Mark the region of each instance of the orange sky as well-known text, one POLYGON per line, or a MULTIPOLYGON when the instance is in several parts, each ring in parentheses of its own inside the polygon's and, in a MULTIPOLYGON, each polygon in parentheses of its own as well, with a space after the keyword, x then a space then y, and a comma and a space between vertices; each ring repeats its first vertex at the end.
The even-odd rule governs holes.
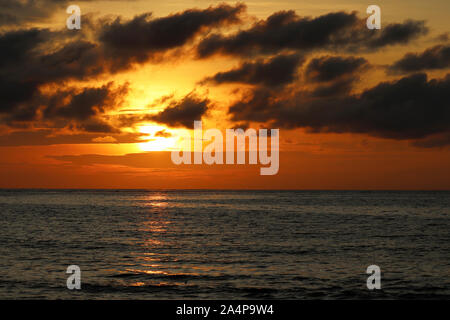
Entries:
MULTIPOLYGON (((122 124, 123 117, 156 115, 190 94, 207 99, 212 105, 202 118, 205 127, 223 130, 244 123, 255 129, 263 127, 274 128, 270 122, 250 121, 232 121, 227 108, 241 99, 236 89, 245 90, 255 88, 252 84, 229 83, 221 85, 201 85, 201 81, 217 73, 237 68, 248 58, 236 56, 219 55, 204 59, 195 58, 195 44, 208 36, 207 32, 194 41, 172 52, 156 62, 152 60, 138 63, 120 72, 101 73, 96 76, 82 79, 73 78, 43 85, 38 90, 54 95, 62 88, 100 87, 112 82, 111 90, 117 90, 113 106, 101 114, 103 121, 120 128, 120 132, 90 132, 53 122, 34 121, 30 127, 14 126, 0 122, 0 188, 137 188, 160 189, 409 189, 450 189, 450 149, 448 144, 435 147, 422 147, 416 143, 418 138, 391 138, 379 133, 329 132, 314 133, 306 127, 280 127, 280 170, 276 176, 259 176, 260 165, 172 165, 169 151, 180 149, 179 138, 189 130, 181 126, 148 120, 122 124), (30 143, 31 138, 13 137, 14 132, 50 130, 30 143), (127 90, 119 94, 120 86, 126 84, 127 90), (71 136, 74 140, 68 144, 66 139, 61 136, 71 136), (157 136, 156 132, 162 132, 168 136, 157 136), (73 135, 86 135, 77 140, 73 135)), ((407 19, 425 20, 429 30, 427 34, 405 44, 389 46, 375 52, 367 51, 354 54, 367 60, 372 65, 370 69, 360 73, 351 90, 356 95, 385 81, 394 82, 404 76, 385 72, 385 67, 399 60, 408 52, 421 52, 443 42, 436 39, 450 30, 449 2, 444 0, 422 1, 397 1, 377 1, 382 9, 382 26, 407 19)), ((298 16, 315 16, 338 11, 358 11, 360 18, 365 18, 366 3, 358 0, 350 0, 341 5, 334 1, 288 1, 279 2, 259 1, 244 1, 247 7, 243 24, 224 27, 224 35, 248 28, 259 19, 265 19, 276 11, 295 10, 298 16)), ((96 1, 79 3, 83 13, 95 18, 119 16, 125 21, 145 12, 153 12, 152 18, 162 17, 192 8, 205 9, 218 2, 202 0, 181 1, 96 1)), ((55 8, 51 14, 36 20, 23 22, 18 26, 0 26, 4 34, 16 28, 28 29, 33 27, 60 30, 64 28, 67 15, 63 9, 55 8)), ((299 68, 301 74, 312 59, 328 55, 353 56, 352 52, 340 53, 318 50, 307 54, 304 64, 299 68)), ((426 70, 429 79, 444 79, 449 70, 441 69, 426 70)), ((312 91, 317 84, 300 80, 293 85, 312 91)), ((63 34, 55 43, 63 45, 67 40, 63 34)), ((432 133, 423 138, 434 138, 432 133)))

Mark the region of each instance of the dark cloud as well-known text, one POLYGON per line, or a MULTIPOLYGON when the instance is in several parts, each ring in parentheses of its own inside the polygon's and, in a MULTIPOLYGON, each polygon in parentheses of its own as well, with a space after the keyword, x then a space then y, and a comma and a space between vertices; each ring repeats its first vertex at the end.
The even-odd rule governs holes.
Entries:
POLYGON ((419 36, 427 34, 429 30, 425 25, 425 21, 407 20, 402 23, 397 23, 389 24, 381 29, 381 33, 378 35, 367 40, 367 44, 366 44, 368 48, 381 48, 389 45, 400 44, 406 44, 419 36))
POLYGON ((25 131, 16 131, 0 135, 0 146, 27 146, 46 145, 69 144, 80 144, 103 143, 141 143, 146 134, 130 133, 111 134, 109 137, 113 139, 101 139, 102 137, 94 133, 88 133, 70 134, 58 133, 50 129, 39 129, 41 130, 25 131))
MULTIPOLYGON (((0 115, 0 121, 15 127, 24 125, 25 121, 58 120, 58 128, 64 120, 78 122, 77 128, 89 131, 110 132, 116 130, 96 117, 105 111, 106 106, 117 106, 114 100, 123 96, 111 91, 109 87, 97 88, 86 88, 80 92, 58 87, 67 86, 68 81, 83 81, 92 79, 102 75, 124 71, 132 67, 133 63, 147 61, 151 54, 182 46, 201 32, 210 28, 238 22, 240 14, 246 9, 241 3, 234 6, 223 4, 203 10, 196 9, 188 10, 162 18, 149 19, 149 15, 141 15, 130 21, 122 22, 120 18, 111 22, 107 19, 101 19, 103 24, 91 17, 84 19, 88 32, 51 31, 46 29, 28 29, 8 31, 0 33, 0 115), (42 88, 48 86, 58 88, 51 95, 42 92, 42 88)), ((2 0, 0 7, 17 8, 22 6, 23 2, 12 1, 9 3, 2 0)), ((35 1, 30 1, 30 11, 37 10, 35 1)), ((42 1, 42 9, 47 2, 50 7, 58 1, 42 1)), ((65 4, 66 0, 60 0, 57 5, 65 4)))
POLYGON ((438 148, 448 146, 450 146, 450 132, 439 134, 438 134, 430 136, 420 140, 414 141, 413 145, 424 148, 438 148))
MULTIPOLYGON (((77 0, 76 2, 69 0, 0 0, 0 27, 10 27, 21 26, 34 23, 45 22, 51 18, 56 12, 61 11, 65 13, 68 6, 72 4, 79 4, 82 9, 83 7, 83 2, 93 2, 97 0, 77 0)), ((119 0, 122 1, 127 1, 131 2, 136 0, 119 0)), ((109 0, 114 1, 116 0, 109 0)))
POLYGON ((315 58, 310 61, 307 66, 305 70, 305 74, 308 80, 312 81, 323 82, 334 80, 343 76, 352 75, 357 72, 368 67, 368 61, 363 58, 350 57, 330 56, 325 56, 323 57, 315 58))
POLYGON ((127 87, 123 86, 117 89, 113 89, 113 84, 110 83, 101 87, 88 87, 78 91, 74 89, 57 92, 50 97, 47 107, 44 112, 44 118, 51 118, 58 117, 78 120, 85 120, 87 119, 103 113, 108 109, 113 108, 119 99, 127 93, 127 87))
POLYGON ((445 33, 440 34, 432 40, 439 42, 446 42, 450 40, 450 34, 449 32, 445 32, 445 33))
POLYGON ((107 111, 114 109, 122 102, 123 97, 127 94, 128 90, 127 84, 117 87, 113 87, 113 83, 109 83, 101 87, 87 87, 80 89, 69 89, 52 94, 45 103, 46 107, 42 112, 42 121, 57 121, 68 124, 71 129, 78 131, 114 133, 119 133, 120 129, 114 127, 102 118, 107 111))
POLYGON ((230 107, 229 111, 234 121, 248 121, 271 122, 275 127, 290 128, 306 128, 312 132, 359 133, 380 137, 396 139, 420 139, 430 135, 450 131, 450 75, 440 80, 428 80, 426 74, 417 74, 392 82, 385 82, 365 91, 359 95, 347 95, 336 97, 315 97, 309 92, 300 91, 296 93, 285 96, 281 93, 261 88, 252 91, 241 101, 236 103, 230 107))
POLYGON ((71 43, 61 49, 49 54, 42 52, 41 46, 52 38, 53 33, 45 29, 27 29, 0 34, 0 69, 0 113, 23 114, 32 115, 36 108, 34 101, 40 94, 40 87, 46 84, 64 81, 70 79, 83 79, 88 75, 103 72, 103 68, 99 58, 91 59, 90 49, 91 45, 84 43, 80 46, 75 46, 71 43), (30 110, 25 110, 28 104, 30 110))
POLYGON ((204 80, 203 83, 214 83, 218 84, 227 83, 236 83, 259 84, 270 86, 277 86, 287 84, 292 82, 295 80, 298 67, 304 62, 303 57, 297 54, 293 54, 289 55, 279 55, 267 60, 260 60, 253 62, 248 62, 241 64, 238 68, 224 72, 220 72, 204 80))
POLYGON ((180 101, 172 101, 168 107, 158 114, 147 117, 148 120, 152 120, 173 127, 180 127, 193 128, 194 120, 201 120, 202 116, 207 112, 210 107, 211 103, 208 99, 204 98, 200 98, 193 94, 189 94, 180 101))
MULTIPOLYGON (((211 34, 212 30, 240 22, 246 5, 238 4, 233 6, 222 4, 204 10, 194 9, 159 18, 144 14, 127 21, 121 19, 96 21, 87 18, 85 25, 87 32, 72 32, 74 36, 44 29, 30 29, 7 31, 0 34, 0 123, 15 127, 63 128, 74 131, 119 134, 119 130, 106 115, 108 111, 118 106, 126 93, 126 87, 115 87, 111 84, 98 87, 71 88, 69 80, 84 81, 127 70, 137 63, 145 63, 155 57, 195 43, 198 38, 205 36, 196 48, 199 57, 204 58, 217 53, 248 57, 255 55, 272 56, 266 59, 248 60, 235 69, 215 74, 206 81, 218 84, 230 82, 251 84, 255 87, 229 109, 233 120, 247 122, 271 122, 285 128, 303 127, 316 132, 353 132, 398 139, 418 139, 448 131, 448 77, 441 80, 428 80, 425 75, 416 75, 393 82, 381 84, 358 95, 351 94, 358 73, 369 65, 364 58, 323 57, 312 60, 306 69, 305 79, 313 86, 296 90, 283 85, 295 82, 298 68, 303 62, 303 55, 312 50, 345 51, 349 52, 377 50, 391 45, 408 43, 427 32, 424 22, 411 20, 385 26, 380 30, 367 30, 364 19, 359 19, 355 13, 335 12, 312 18, 298 16, 292 11, 278 12, 253 24, 250 28, 229 34, 223 33, 211 34)), ((161 112, 153 115, 135 115, 125 120, 131 126, 137 121, 154 121, 174 127, 192 128, 193 120, 200 120, 212 105, 208 99, 191 94, 178 101, 171 97, 164 98, 160 103, 168 106, 161 112)), ((54 6, 67 6, 67 0, 24 1, 0 1, 0 24, 33 22, 48 17, 54 6), (30 5, 20 18, 18 13, 28 1, 30 5)), ((412 71, 448 67, 447 47, 441 45, 421 54, 410 55, 394 64, 393 69, 412 71)), ((114 137, 103 140, 119 140, 114 137)))
POLYGON ((50 33, 47 29, 38 29, 34 28, 32 29, 18 30, 2 33, 0 35, 0 52, 0 65, 2 68, 12 63, 23 63, 23 61, 31 56, 38 45, 48 40, 50 33))
POLYGON ((265 20, 260 21, 249 29, 240 31, 238 33, 228 36, 217 34, 211 36, 201 41, 198 47, 198 53, 199 57, 206 57, 216 53, 240 55, 261 52, 267 53, 276 52, 285 49, 308 49, 317 48, 328 44, 332 35, 340 30, 350 27, 355 24, 357 20, 356 13, 352 13, 348 14, 343 12, 332 13, 315 18, 301 18, 296 15, 294 11, 282 11, 273 14, 265 20))
POLYGON ((127 92, 127 85, 114 87, 112 82, 100 87, 85 87, 81 89, 69 88, 49 93, 36 92, 29 100, 19 104, 15 109, 5 113, 0 116, 0 122, 11 127, 23 127, 24 123, 38 123, 41 127, 68 128, 78 131, 97 132, 119 132, 119 129, 113 127, 105 121, 100 119, 107 111, 117 107, 121 103, 123 98, 127 92))
POLYGON ((99 39, 112 54, 139 62, 147 60, 151 54, 183 46, 201 32, 209 28, 240 22, 239 16, 246 8, 244 4, 239 4, 232 6, 225 4, 221 4, 215 7, 210 7, 204 10, 194 9, 187 10, 177 14, 170 15, 166 17, 152 19, 150 13, 140 15, 129 21, 122 21, 119 17, 113 22, 104 26, 100 32, 99 39))
POLYGON ((59 128, 66 125, 78 130, 98 132, 116 132, 117 130, 98 118, 107 110, 117 106, 126 93, 126 86, 115 88, 108 84, 98 88, 88 87, 77 89, 68 87, 66 80, 85 80, 105 72, 108 67, 108 60, 103 59, 103 55, 98 45, 82 40, 71 41, 51 51, 52 41, 59 34, 45 29, 33 29, 22 30, 0 33, 0 46, 5 50, 0 50, 0 122, 13 127, 29 127, 33 121, 45 127, 52 126, 59 128))
POLYGON ((441 69, 450 68, 450 45, 438 45, 428 49, 421 53, 410 53, 406 54, 403 58, 395 62, 388 70, 393 73, 399 73, 414 72, 426 70, 441 69))
POLYGON ((284 50, 307 50, 320 49, 356 51, 376 50, 389 45, 404 44, 428 32, 423 21, 408 20, 403 23, 388 24, 381 30, 367 30, 364 19, 359 19, 355 12, 350 13, 340 12, 329 13, 315 18, 297 16, 294 11, 282 11, 273 14, 266 19, 258 22, 250 28, 231 35, 214 34, 202 40, 198 45, 197 54, 201 59, 217 53, 240 56, 261 53, 272 53, 284 50))
POLYGON ((0 114, 12 111, 21 103, 31 99, 38 90, 39 80, 29 77, 27 73, 26 61, 29 61, 35 52, 37 46, 46 41, 49 34, 49 30, 35 29, 30 29, 26 30, 18 30, 0 34, 0 70, 0 114))
POLYGON ((128 66, 114 66, 114 60, 105 56, 102 48, 97 44, 83 40, 77 40, 68 43, 58 50, 52 53, 42 55, 35 59, 29 61, 35 64, 29 64, 28 72, 42 82, 48 83, 63 80, 85 80, 113 70, 125 69, 128 66))
POLYGON ((353 87, 354 83, 357 79, 356 77, 346 77, 348 78, 339 79, 330 83, 322 84, 318 86, 311 91, 311 96, 314 97, 322 97, 322 98, 342 95, 346 95, 350 93, 353 87))
POLYGON ((0 26, 10 26, 33 22, 40 22, 48 18, 54 13, 56 9, 62 9, 69 2, 62 0, 42 0, 38 1, 32 0, 0 0, 0 26))
POLYGON ((0 13, 0 26, 9 25, 13 25, 18 23, 18 21, 17 17, 11 14, 7 13, 0 13))

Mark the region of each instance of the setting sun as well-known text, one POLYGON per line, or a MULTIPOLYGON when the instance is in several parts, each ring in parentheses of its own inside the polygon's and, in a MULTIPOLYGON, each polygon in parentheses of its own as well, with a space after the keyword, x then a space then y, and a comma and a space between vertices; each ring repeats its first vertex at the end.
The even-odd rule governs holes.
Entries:
POLYGON ((170 150, 175 147, 176 143, 176 138, 169 129, 163 126, 157 125, 146 125, 138 127, 138 131, 141 133, 147 134, 149 135, 142 138, 149 141, 143 143, 139 143, 139 148, 143 151, 165 151, 170 150))

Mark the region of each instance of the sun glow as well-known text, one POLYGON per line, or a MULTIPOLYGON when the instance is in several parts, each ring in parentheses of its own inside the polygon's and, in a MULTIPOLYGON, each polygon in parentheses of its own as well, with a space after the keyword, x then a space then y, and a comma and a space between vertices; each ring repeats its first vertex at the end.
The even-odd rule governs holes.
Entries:
POLYGON ((168 151, 173 150, 176 146, 177 139, 175 134, 173 130, 171 130, 166 127, 158 125, 146 125, 138 127, 138 131, 149 135, 143 139, 148 140, 148 141, 138 144, 140 149, 143 151, 168 151))

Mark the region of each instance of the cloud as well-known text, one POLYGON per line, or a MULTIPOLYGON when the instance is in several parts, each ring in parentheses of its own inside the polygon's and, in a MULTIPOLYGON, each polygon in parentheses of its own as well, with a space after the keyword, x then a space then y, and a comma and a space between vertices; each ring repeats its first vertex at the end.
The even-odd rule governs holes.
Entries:
POLYGON ((343 12, 332 13, 315 18, 301 18, 296 15, 294 11, 281 11, 271 15, 265 20, 259 21, 249 29, 240 31, 234 34, 227 36, 216 34, 202 40, 198 47, 198 56, 204 58, 216 53, 231 54, 233 55, 252 54, 259 52, 273 53, 285 49, 308 49, 320 47, 328 43, 332 35, 340 30, 353 25, 358 20, 355 13, 348 14, 343 12))
POLYGON ((120 98, 126 94, 128 90, 126 85, 117 88, 113 88, 113 83, 112 82, 100 87, 89 87, 78 90, 74 89, 62 91, 59 91, 49 97, 48 106, 44 112, 44 118, 49 119, 56 117, 79 120, 86 120, 100 114, 104 113, 107 109, 111 109, 120 99, 120 98))
POLYGON ((348 94, 337 97, 317 97, 307 91, 298 91, 294 94, 281 93, 261 88, 250 91, 242 100, 232 105, 228 109, 233 121, 248 121, 271 122, 273 126, 284 128, 305 128, 311 132, 357 133, 392 139, 420 139, 433 134, 450 132, 450 74, 443 79, 436 79, 428 80, 426 74, 416 74, 391 82, 384 82, 357 95, 348 94))
POLYGON ((68 88, 46 93, 38 91, 34 94, 26 101, 16 101, 18 104, 14 110, 7 110, 0 113, 0 122, 8 125, 12 127, 22 127, 24 123, 37 124, 41 127, 49 127, 60 128, 65 127, 76 130, 80 130, 90 132, 117 132, 120 130, 115 128, 100 118, 107 111, 115 108, 120 104, 128 89, 126 85, 119 86, 115 87, 112 82, 100 87, 68 88))
POLYGON ((101 143, 117 143, 117 139, 111 136, 106 136, 102 137, 97 137, 92 139, 92 142, 101 143))
POLYGON ((183 46, 201 32, 209 29, 215 27, 237 23, 241 21, 239 17, 242 12, 246 10, 246 5, 240 4, 233 6, 225 4, 220 5, 202 10, 198 9, 191 9, 165 17, 151 19, 151 13, 142 14, 128 21, 123 21, 119 17, 111 23, 105 25, 99 33, 99 40, 113 55, 139 62, 145 61, 153 54, 165 51, 183 46))
MULTIPOLYGON (((444 105, 448 103, 448 77, 440 80, 428 80, 425 75, 416 75, 391 82, 382 83, 357 95, 351 92, 360 72, 370 67, 366 59, 357 57, 323 56, 308 61, 303 79, 298 78, 299 67, 304 63, 304 56, 314 50, 324 52, 364 52, 375 51, 390 45, 406 44, 429 32, 424 22, 409 20, 385 25, 382 30, 367 30, 364 19, 359 18, 355 12, 333 12, 315 17, 300 17, 293 11, 279 11, 268 17, 240 30, 228 28, 225 33, 222 28, 251 20, 244 15, 246 8, 243 4, 230 5, 222 4, 204 9, 190 9, 163 17, 154 17, 148 12, 126 21, 122 18, 86 19, 84 31, 70 34, 61 31, 33 28, 8 30, 0 33, 0 122, 12 128, 63 128, 76 134, 101 133, 95 136, 89 136, 89 141, 112 137, 118 141, 121 125, 130 125, 142 121, 154 121, 173 127, 192 128, 193 122, 205 116, 212 105, 209 99, 192 93, 179 100, 168 96, 157 103, 167 108, 157 114, 135 115, 115 120, 107 116, 108 112, 120 106, 128 92, 126 85, 115 86, 111 83, 92 87, 84 83, 72 87, 72 81, 89 81, 128 70, 140 63, 163 61, 155 59, 177 50, 193 47, 200 59, 216 54, 232 55, 246 59, 235 68, 215 74, 204 80, 203 84, 219 84, 228 83, 249 84, 254 87, 228 109, 232 120, 243 123, 256 122, 271 122, 286 128, 302 127, 314 132, 353 132, 398 139, 419 139, 448 131, 448 112, 444 105), (424 105, 434 105, 427 109, 424 105)), ((390 68, 399 72, 448 68, 448 46, 440 45, 419 54, 408 54, 390 68)), ((14 10, 3 10, 0 20, 9 23, 25 23, 46 17, 51 13, 45 9, 66 4, 66 0, 57 1, 45 0, 42 4, 32 1, 23 18, 17 17, 14 10)), ((12 0, 9 4, 0 0, 0 8, 19 8, 25 2, 12 0)))
POLYGON ((16 30, 0 34, 0 45, 2 49, 0 52, 0 66, 5 67, 12 63, 24 62, 24 59, 28 58, 33 54, 32 50, 45 41, 47 41, 51 33, 50 30, 33 28, 33 29, 16 30))
POLYGON ((423 53, 409 53, 389 67, 388 71, 392 73, 399 73, 416 72, 426 70, 441 69, 450 68, 450 45, 438 45, 431 48, 426 49, 423 53))
POLYGON ((208 110, 211 106, 210 100, 206 98, 201 98, 191 93, 179 101, 172 101, 169 106, 158 114, 148 116, 147 119, 173 127, 180 127, 193 128, 194 120, 201 120, 202 116, 205 115, 208 110))
POLYGON ((450 40, 450 34, 449 32, 445 32, 445 33, 440 34, 431 40, 434 40, 432 41, 442 42, 446 42, 450 40))
POLYGON ((11 117, 28 114, 31 119, 39 106, 35 100, 41 100, 42 96, 40 88, 45 85, 50 84, 57 86, 63 81, 74 78, 83 79, 91 74, 98 74, 104 71, 99 57, 92 58, 91 49, 93 45, 86 43, 71 43, 61 49, 51 53, 45 53, 45 47, 55 34, 45 29, 28 29, 26 30, 13 31, 0 34, 0 46, 5 49, 0 51, 0 114, 9 113, 11 117))
POLYGON ((427 34, 429 30, 425 25, 425 21, 407 20, 402 23, 397 23, 389 24, 381 29, 381 33, 377 36, 368 39, 366 44, 368 48, 381 48, 389 45, 400 44, 406 44, 420 36, 427 34))
POLYGON ((414 141, 413 145, 424 148, 439 148, 447 146, 450 146, 450 132, 445 132, 447 133, 442 133, 433 135, 420 140, 414 141))
POLYGON ((322 84, 318 86, 311 91, 311 97, 330 97, 334 96, 345 95, 350 93, 353 87, 354 83, 357 79, 355 76, 339 79, 330 83, 322 84))
POLYGON ((0 135, 0 146, 28 146, 47 145, 70 144, 81 144, 104 143, 141 143, 147 135, 139 133, 127 133, 113 134, 107 139, 104 137, 99 137, 98 134, 92 133, 80 133, 76 134, 58 133, 51 129, 38 129, 40 130, 26 131, 16 131, 0 135))
POLYGON ((323 56, 325 57, 316 58, 312 59, 308 64, 305 71, 306 78, 311 81, 316 82, 324 82, 334 80, 344 76, 351 75, 368 67, 368 61, 364 58, 332 56, 323 56))
POLYGON ((429 32, 423 21, 408 20, 402 23, 388 24, 381 30, 368 30, 363 19, 358 18, 356 12, 333 12, 313 18, 297 16, 294 11, 281 11, 271 15, 265 20, 260 20, 248 29, 239 31, 230 35, 214 34, 202 40, 198 45, 197 54, 199 58, 205 58, 215 54, 220 54, 240 56, 250 56, 256 54, 276 53, 285 50, 295 50, 308 51, 316 49, 343 50, 352 52, 361 51, 377 50, 389 45, 405 44, 418 37, 429 32))
POLYGON ((293 82, 295 79, 298 67, 302 64, 304 60, 303 57, 297 54, 288 55, 282 54, 266 60, 258 60, 254 62, 246 62, 240 65, 238 68, 223 72, 216 73, 215 75, 204 80, 202 83, 213 83, 217 84, 228 83, 237 83, 258 84, 270 86, 277 86, 287 84, 293 82))
POLYGON ((0 26, 6 26, 17 25, 30 22, 36 22, 41 21, 51 16, 58 8, 62 9, 68 2, 63 0, 44 0, 38 1, 4 0, 0 0, 0 26))
MULTIPOLYGON (((47 126, 51 126, 50 120, 54 121, 53 126, 58 127, 70 124, 72 128, 96 132, 113 132, 118 130, 103 120, 95 117, 118 105, 125 92, 112 89, 109 85, 101 88, 87 87, 76 92, 72 89, 67 89, 67 82, 92 80, 100 76, 128 70, 133 64, 146 62, 152 54, 183 46, 201 32, 207 31, 211 28, 239 22, 241 13, 246 9, 241 3, 234 6, 223 4, 202 10, 193 9, 160 18, 151 19, 148 13, 123 22, 119 17, 113 21, 107 19, 93 20, 92 16, 82 20, 89 32, 82 31, 68 34, 67 30, 61 31, 35 28, 0 32, 0 45, 2 49, 0 53, 0 122, 14 127, 23 126, 25 122, 45 120, 47 126), (53 93, 47 92, 49 87, 53 93)), ((9 4, 4 2, 0 4, 9 8, 19 8, 24 2, 13 1, 9 4)), ((30 1, 30 11, 37 10, 35 1, 30 1)), ((53 1, 42 2, 42 8, 47 4, 53 8, 53 1)), ((168 112, 160 116, 167 117, 168 112)), ((58 5, 66 2, 62 0, 58 5)))
MULTIPOLYGON (((59 10, 65 12, 65 10, 69 5, 73 4, 73 1, 67 0, 0 0, 0 27, 8 27, 21 26, 39 22, 47 21, 51 17, 59 10)), ((95 0, 77 0, 77 3, 92 2, 95 0)), ((122 1, 127 1, 131 2, 136 0, 119 0, 122 1)), ((116 0, 109 0, 114 1, 116 0)))

